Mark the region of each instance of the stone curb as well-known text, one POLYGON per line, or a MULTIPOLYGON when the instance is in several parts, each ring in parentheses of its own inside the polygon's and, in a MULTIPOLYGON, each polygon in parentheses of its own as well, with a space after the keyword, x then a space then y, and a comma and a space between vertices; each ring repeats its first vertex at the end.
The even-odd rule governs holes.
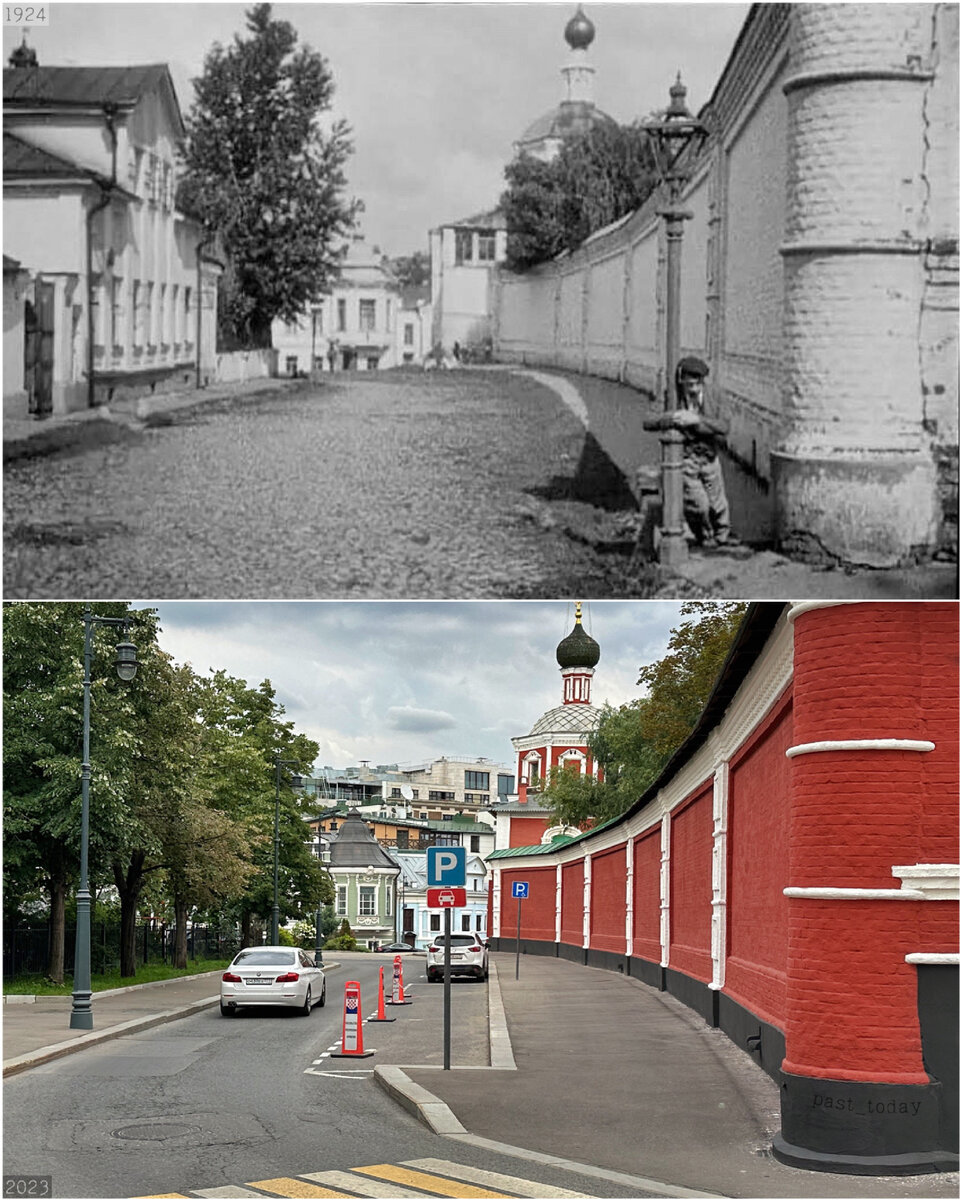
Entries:
POLYGON ((147 1017, 134 1019, 108 1028, 102 1031, 97 1031, 8 1060, 3 1063, 3 1078, 54 1060, 87 1047, 105 1042, 127 1034, 169 1022, 219 1002, 219 991, 217 996, 208 997, 184 1006, 147 1017))

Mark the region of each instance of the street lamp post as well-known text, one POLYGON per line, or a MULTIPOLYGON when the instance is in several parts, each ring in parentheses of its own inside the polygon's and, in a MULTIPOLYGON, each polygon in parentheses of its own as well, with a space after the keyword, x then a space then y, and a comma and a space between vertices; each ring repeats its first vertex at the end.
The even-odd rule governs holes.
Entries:
MULTIPOLYGON (((90 758, 90 701, 93 627, 98 624, 121 627, 124 637, 131 619, 96 616, 88 605, 83 610, 84 632, 83 724, 83 756, 81 778, 82 807, 81 814, 81 846, 80 879, 77 898, 76 936, 74 962, 74 986, 69 1028, 93 1029, 91 974, 91 947, 90 932, 91 898, 88 881, 89 835, 89 800, 91 769, 90 758)), ((132 680, 137 670, 136 646, 123 640, 116 647, 115 666, 119 677, 126 682, 132 680)))
POLYGON ((683 510, 683 435, 674 425, 674 412, 677 406, 675 378, 680 342, 681 252, 684 221, 694 215, 681 207, 681 193, 689 175, 680 162, 689 144, 702 142, 708 129, 688 111, 686 104, 686 90, 679 75, 670 90, 670 105, 661 119, 643 123, 666 200, 657 214, 664 219, 666 246, 666 306, 664 372, 664 415, 646 423, 644 428, 660 430, 662 447, 662 491, 663 503, 660 562, 668 566, 683 563, 687 557, 683 510))
MULTIPOLYGON (((282 767, 291 765, 300 766, 298 760, 286 760, 277 755, 274 760, 275 768, 275 810, 274 833, 273 890, 273 897, 271 921, 271 940, 270 944, 275 946, 279 944, 279 846, 280 842, 279 827, 279 813, 281 773, 282 767)), ((303 785, 299 775, 292 775, 291 780, 291 787, 297 788, 303 785)))

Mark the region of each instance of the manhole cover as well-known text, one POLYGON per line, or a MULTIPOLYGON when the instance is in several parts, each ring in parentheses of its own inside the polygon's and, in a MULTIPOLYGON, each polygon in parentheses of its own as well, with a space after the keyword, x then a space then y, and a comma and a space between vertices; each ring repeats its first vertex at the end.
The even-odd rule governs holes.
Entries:
POLYGON ((112 1136, 126 1140, 153 1140, 160 1141, 184 1136, 196 1132, 196 1126, 169 1123, 163 1124, 144 1124, 127 1126, 112 1132, 112 1136))

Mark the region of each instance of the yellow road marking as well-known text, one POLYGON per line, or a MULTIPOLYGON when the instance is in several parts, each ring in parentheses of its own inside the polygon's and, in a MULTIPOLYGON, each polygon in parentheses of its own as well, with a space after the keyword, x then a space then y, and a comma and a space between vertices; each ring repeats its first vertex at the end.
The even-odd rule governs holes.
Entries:
POLYGON ((381 1164, 376 1166, 352 1168, 356 1172, 383 1178, 422 1189, 436 1195, 460 1198, 464 1200, 511 1200, 507 1193, 499 1192, 459 1183, 430 1174, 398 1167, 391 1164, 381 1164))
POLYGON ((319 1200, 327 1198, 350 1200, 349 1193, 318 1186, 293 1177, 278 1177, 278 1178, 256 1181, 248 1181, 249 1186, 255 1187, 282 1197, 296 1198, 300 1200, 319 1200))

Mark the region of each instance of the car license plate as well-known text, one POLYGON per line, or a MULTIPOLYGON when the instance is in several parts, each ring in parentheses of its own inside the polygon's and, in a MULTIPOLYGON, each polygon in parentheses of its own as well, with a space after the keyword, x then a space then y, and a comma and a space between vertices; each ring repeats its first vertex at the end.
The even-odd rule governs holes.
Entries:
POLYGON ((462 961, 464 957, 461 953, 451 953, 451 961, 462 961))
POLYGON ((244 983, 248 986, 263 987, 270 987, 273 981, 270 979, 262 979, 246 978, 244 983))

